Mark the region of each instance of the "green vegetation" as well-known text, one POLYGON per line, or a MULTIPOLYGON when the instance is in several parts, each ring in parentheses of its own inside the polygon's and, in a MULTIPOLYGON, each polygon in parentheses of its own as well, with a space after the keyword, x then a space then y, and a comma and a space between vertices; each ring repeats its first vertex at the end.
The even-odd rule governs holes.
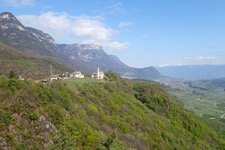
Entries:
POLYGON ((10 79, 14 78, 18 78, 15 72, 14 71, 10 71, 9 76, 9 78, 12 78, 10 79))
POLYGON ((67 84, 67 87, 68 85, 71 89, 72 88, 76 85, 87 83, 105 83, 105 81, 104 80, 100 80, 89 77, 84 77, 86 78, 74 78, 62 80, 63 83, 67 84))
POLYGON ((8 112, 2 112, 2 116, 1 114, 2 118, 2 120, 4 124, 8 126, 11 122, 11 114, 8 112))
POLYGON ((24 53, 17 50, 11 47, 5 45, 0 42, 0 63, 1 65, 0 70, 0 74, 4 75, 8 75, 9 74, 11 70, 13 70, 18 74, 26 78, 38 79, 42 79, 50 76, 50 65, 52 66, 54 74, 55 73, 62 73, 68 71, 72 71, 64 66, 64 64, 54 58, 48 57, 44 58, 46 57, 35 56, 34 54, 24 53))
POLYGON ((141 149, 141 150, 150 149, 224 149, 225 145, 224 137, 220 135, 208 127, 197 117, 187 112, 174 102, 170 96, 162 89, 155 84, 147 83, 132 82, 122 79, 114 73, 107 73, 108 79, 104 82, 89 79, 77 80, 69 80, 52 82, 45 85, 41 83, 36 83, 32 81, 21 81, 15 78, 0 77, 0 137, 6 141, 8 147, 15 149, 43 149, 60 150, 85 149, 112 150, 141 149))
MULTIPOLYGON (((225 122, 223 117, 221 118, 225 113, 224 109, 225 105, 225 95, 224 86, 219 86, 215 85, 210 81, 205 80, 207 81, 201 80, 203 81, 196 81, 188 82, 184 84, 179 84, 174 88, 169 88, 168 90, 169 92, 174 98, 176 100, 181 104, 182 104, 185 109, 189 111, 193 112, 199 116, 203 117, 204 118, 209 119, 212 121, 219 120, 223 122, 225 122)), ((223 84, 222 80, 220 83, 223 84)))

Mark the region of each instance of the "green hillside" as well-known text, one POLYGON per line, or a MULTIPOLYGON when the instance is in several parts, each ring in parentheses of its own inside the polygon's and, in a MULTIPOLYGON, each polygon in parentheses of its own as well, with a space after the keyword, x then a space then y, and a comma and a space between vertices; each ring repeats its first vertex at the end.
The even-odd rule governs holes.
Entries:
POLYGON ((38 79, 42 79, 48 77, 50 74, 50 65, 51 65, 53 69, 53 73, 61 73, 66 71, 70 71, 70 69, 65 67, 62 63, 54 58, 35 56, 31 53, 25 52, 24 53, 17 50, 4 44, 0 43, 0 63, 1 65, 0 70, 0 74, 6 75, 7 74, 12 70, 13 70, 18 74, 23 76, 27 78, 38 79))
POLYGON ((62 149, 66 150, 79 149, 96 149, 103 150, 138 149, 142 150, 149 149, 224 149, 225 145, 224 140, 217 135, 216 132, 206 126, 200 119, 185 111, 171 99, 171 97, 162 89, 155 84, 139 82, 132 82, 122 79, 118 76, 112 73, 107 73, 108 79, 104 82, 95 82, 76 84, 72 85, 64 82, 53 82, 45 85, 31 81, 21 81, 14 78, 10 79, 5 77, 0 77, 0 147, 16 149, 47 149, 58 150, 62 149))

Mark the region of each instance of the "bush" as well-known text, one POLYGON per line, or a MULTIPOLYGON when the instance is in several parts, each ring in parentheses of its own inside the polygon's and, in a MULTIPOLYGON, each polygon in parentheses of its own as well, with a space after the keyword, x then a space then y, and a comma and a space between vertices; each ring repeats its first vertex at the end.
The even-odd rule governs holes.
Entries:
POLYGON ((126 149, 123 144, 119 141, 116 133, 114 132, 113 134, 109 136, 104 144, 103 144, 106 149, 109 150, 125 150, 126 149))
POLYGON ((48 147, 49 150, 71 150, 75 149, 75 148, 77 144, 76 140, 76 136, 72 134, 64 129, 53 138, 53 141, 48 147))
POLYGON ((12 119, 11 116, 10 112, 5 111, 3 112, 2 113, 2 119, 4 124, 8 126, 11 122, 12 119))
POLYGON ((28 149, 26 145, 23 143, 18 143, 20 144, 16 144, 16 150, 27 150, 28 149))
POLYGON ((9 75, 7 76, 11 79, 14 78, 18 78, 18 77, 14 71, 10 71, 9 75))
POLYGON ((38 120, 39 116, 39 113, 35 112, 31 112, 28 117, 30 117, 28 118, 32 121, 34 121, 38 120))

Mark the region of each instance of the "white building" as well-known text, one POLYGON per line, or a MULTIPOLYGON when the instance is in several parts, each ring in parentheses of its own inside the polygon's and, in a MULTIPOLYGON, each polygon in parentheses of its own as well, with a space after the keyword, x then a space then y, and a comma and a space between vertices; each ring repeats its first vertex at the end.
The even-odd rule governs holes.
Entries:
POLYGON ((76 71, 70 74, 71 79, 72 78, 84 78, 84 73, 83 75, 80 71, 76 71))
POLYGON ((57 75, 51 75, 50 80, 50 81, 59 80, 59 78, 60 80, 59 75, 55 74, 57 75))
POLYGON ((92 78, 101 79, 105 78, 103 77, 105 76, 103 71, 100 71, 99 67, 98 66, 97 72, 92 74, 92 78))
POLYGON ((19 75, 19 80, 24 80, 24 77, 20 76, 19 75))

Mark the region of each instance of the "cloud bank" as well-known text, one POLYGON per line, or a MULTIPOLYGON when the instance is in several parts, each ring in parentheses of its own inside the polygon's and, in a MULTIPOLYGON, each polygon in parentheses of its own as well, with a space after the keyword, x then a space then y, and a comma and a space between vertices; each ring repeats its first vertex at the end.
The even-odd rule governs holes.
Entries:
POLYGON ((216 56, 212 56, 206 55, 208 56, 204 56, 190 57, 188 56, 184 57, 184 60, 190 60, 195 61, 193 60, 197 61, 201 61, 214 60, 218 58, 216 56))
POLYGON ((126 49, 129 43, 128 42, 124 42, 116 41, 112 40, 113 36, 119 34, 119 31, 109 27, 104 23, 104 19, 100 17, 84 16, 73 16, 66 14, 68 13, 62 13, 46 12, 39 15, 21 15, 16 17, 21 21, 21 22, 27 26, 33 27, 41 30, 52 35, 55 40, 60 43, 92 43, 101 45, 106 48, 112 50, 119 50, 126 49))
POLYGON ((209 64, 223 64, 224 62, 224 56, 222 55, 203 55, 199 56, 186 56, 179 60, 175 60, 170 62, 171 63, 160 64, 159 67, 176 66, 188 65, 192 65, 209 64))

